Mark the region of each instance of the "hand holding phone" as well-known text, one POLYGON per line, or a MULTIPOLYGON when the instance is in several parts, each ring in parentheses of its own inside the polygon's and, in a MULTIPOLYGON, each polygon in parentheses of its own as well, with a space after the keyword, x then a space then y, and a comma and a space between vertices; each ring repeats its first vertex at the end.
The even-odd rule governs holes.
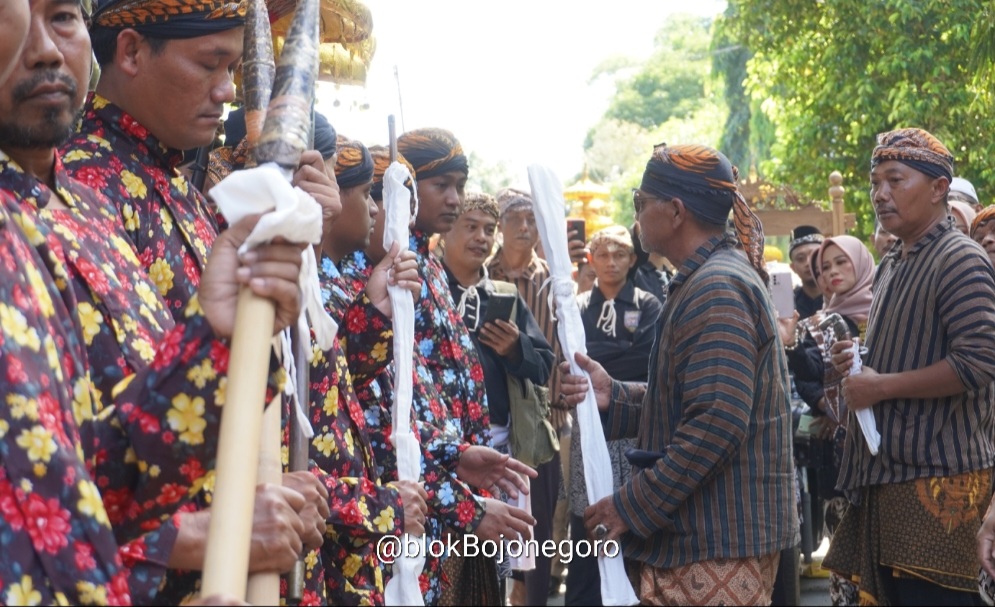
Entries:
POLYGON ((479 342, 493 349, 499 356, 506 357, 514 364, 519 364, 521 356, 521 349, 519 345, 520 333, 517 326, 512 318, 517 299, 517 295, 494 293, 488 299, 483 322, 477 332, 479 342))
POLYGON ((567 225, 568 248, 572 263, 577 264, 585 260, 587 254, 586 243, 586 223, 584 219, 580 218, 567 218, 567 225))
POLYGON ((794 291, 791 278, 791 272, 788 268, 783 270, 780 269, 770 272, 770 290, 774 305, 779 319, 788 319, 793 317, 795 311, 794 304, 794 291))
POLYGON ((500 319, 505 321, 512 322, 512 310, 517 298, 510 294, 494 293, 489 296, 487 302, 484 319, 483 320, 484 324, 500 319))
POLYGON ((567 228, 568 238, 586 243, 586 221, 581 218, 567 218, 567 228), (576 235, 570 236, 570 232, 576 232, 576 235))

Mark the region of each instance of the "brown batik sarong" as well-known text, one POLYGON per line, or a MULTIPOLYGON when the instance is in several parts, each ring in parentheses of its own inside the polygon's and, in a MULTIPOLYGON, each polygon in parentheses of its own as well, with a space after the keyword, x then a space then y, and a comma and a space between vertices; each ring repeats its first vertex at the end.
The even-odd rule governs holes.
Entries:
POLYGON ((495 559, 480 554, 470 557, 452 555, 442 563, 443 582, 439 606, 449 606, 477 605, 488 607, 499 607, 504 604, 499 589, 497 564, 495 559))
POLYGON ((952 477, 928 478, 902 483, 869 487, 861 489, 861 505, 848 508, 836 532, 822 565, 858 585, 861 605, 887 605, 895 602, 891 589, 891 580, 897 577, 913 577, 953 590, 977 593, 979 564, 976 554, 976 537, 991 495, 992 469, 964 473, 952 477))
POLYGON ((770 605, 780 554, 775 554, 741 559, 728 559, 697 562, 675 568, 664 569, 643 564, 640 579, 640 600, 643 605, 770 605))

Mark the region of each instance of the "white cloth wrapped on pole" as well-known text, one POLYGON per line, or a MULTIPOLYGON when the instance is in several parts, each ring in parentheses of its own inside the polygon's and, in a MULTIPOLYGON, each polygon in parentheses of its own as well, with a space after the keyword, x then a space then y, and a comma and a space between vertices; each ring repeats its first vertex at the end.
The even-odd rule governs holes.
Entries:
MULTIPOLYGON (((535 206, 536 222, 550 269, 551 297, 557 321, 557 332, 564 355, 569 363, 571 374, 589 376, 575 362, 575 352, 586 354, 586 336, 579 308, 575 299, 572 263, 569 256, 564 205, 561 182, 547 166, 529 165, 528 170, 530 184, 535 206)), ((613 473, 594 393, 592 388, 575 410, 580 431, 587 495, 590 505, 613 494, 613 473)), ((605 606, 634 605, 638 600, 628 580, 621 555, 611 558, 601 555, 598 560, 601 583, 602 602, 605 606)))
MULTIPOLYGON (((392 428, 390 439, 395 449, 399 480, 417 482, 421 473, 421 450, 418 438, 413 434, 410 423, 413 394, 414 302, 411 292, 399 286, 393 285, 388 287, 392 310, 393 339, 395 372, 392 411, 392 428)), ((389 251, 396 241, 400 246, 399 252, 409 249, 409 226, 411 218, 410 192, 404 184, 411 176, 406 167, 398 162, 393 162, 385 172, 383 182, 385 223, 383 239, 384 248, 389 251)), ((385 605, 425 605, 418 580, 425 563, 425 554, 408 554, 402 549, 394 562, 392 576, 385 587, 385 605)), ((414 538, 405 532, 401 546, 423 546, 423 537, 414 538)))
MULTIPOLYGON (((298 243, 320 244, 322 235, 322 214, 320 204, 300 188, 291 185, 289 172, 272 163, 233 172, 211 189, 210 194, 229 224, 234 225, 249 215, 265 213, 238 251, 243 254, 252 248, 279 238, 298 243)), ((316 341, 323 350, 330 350, 337 333, 338 325, 327 313, 322 302, 314 248, 309 246, 302 253, 302 263, 299 283, 302 289, 302 310, 298 322, 299 335, 306 336, 310 334, 308 320, 314 329, 316 341)), ((306 413, 307 403, 302 403, 296 396, 296 367, 287 329, 280 338, 282 349, 282 364, 290 379, 286 383, 286 392, 296 401, 295 414, 306 437, 311 438, 314 434, 306 413)))

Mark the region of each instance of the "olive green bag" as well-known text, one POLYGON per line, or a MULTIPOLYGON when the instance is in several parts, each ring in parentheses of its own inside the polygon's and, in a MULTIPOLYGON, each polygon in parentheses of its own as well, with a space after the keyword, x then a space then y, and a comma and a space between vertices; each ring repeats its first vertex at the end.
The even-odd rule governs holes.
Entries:
MULTIPOLYGON (((509 445, 512 456, 529 466, 534 467, 551 461, 560 448, 557 434, 549 420, 550 406, 548 387, 537 386, 529 379, 521 378, 505 373, 509 398, 509 410, 510 428, 509 445)), ((498 293, 518 295, 518 291, 514 284, 500 281, 492 281, 498 293)), ((512 310, 512 323, 517 314, 517 298, 512 310)))

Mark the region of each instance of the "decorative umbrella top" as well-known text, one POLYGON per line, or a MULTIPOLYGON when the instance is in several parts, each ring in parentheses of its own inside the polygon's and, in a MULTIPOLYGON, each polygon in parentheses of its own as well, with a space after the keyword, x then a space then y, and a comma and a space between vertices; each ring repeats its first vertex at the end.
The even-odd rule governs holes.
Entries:
POLYGON ((610 189, 603 185, 595 182, 589 178, 587 166, 585 165, 582 179, 573 185, 567 188, 563 192, 564 198, 568 200, 577 200, 585 203, 595 199, 604 199, 610 197, 610 189))

